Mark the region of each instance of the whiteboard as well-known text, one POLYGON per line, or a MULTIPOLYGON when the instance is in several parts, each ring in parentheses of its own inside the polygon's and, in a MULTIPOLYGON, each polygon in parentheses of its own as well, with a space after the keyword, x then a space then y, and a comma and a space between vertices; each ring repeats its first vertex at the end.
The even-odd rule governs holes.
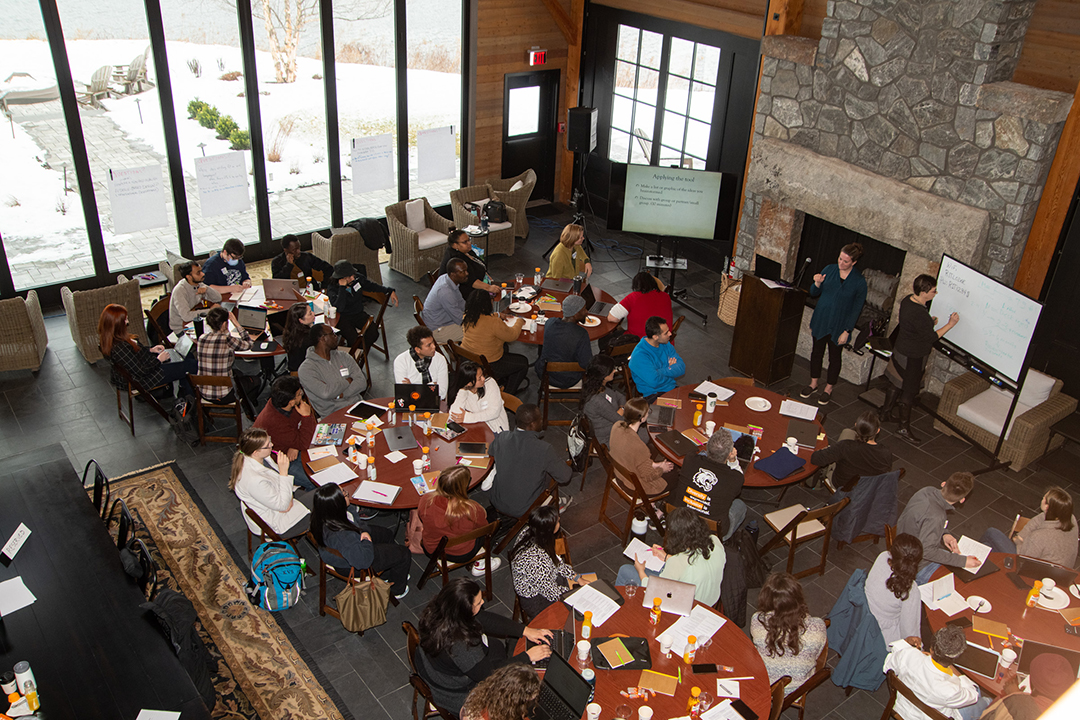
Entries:
POLYGON ((108 186, 113 227, 113 232, 118 235, 167 226, 168 220, 163 183, 163 170, 160 163, 148 166, 123 169, 109 169, 108 186))
POLYGON ((196 173, 202 216, 209 217, 251 210, 245 153, 241 150, 227 153, 204 157, 197 157, 195 161, 196 173))
POLYGON ((393 141, 391 133, 373 136, 351 139, 351 163, 353 190, 354 196, 374 191, 395 188, 393 141))
POLYGON ((456 164, 456 138, 453 126, 444 127, 417 131, 418 170, 417 177, 417 183, 426 183, 442 180, 455 179, 457 175, 456 164))
POLYGON ((938 277, 937 294, 931 305, 931 315, 938 317, 938 326, 946 322, 951 312, 958 312, 960 320, 942 339, 955 346, 1014 382, 1018 383, 1031 340, 1037 325, 1042 308, 1041 304, 960 262, 944 254, 938 277))

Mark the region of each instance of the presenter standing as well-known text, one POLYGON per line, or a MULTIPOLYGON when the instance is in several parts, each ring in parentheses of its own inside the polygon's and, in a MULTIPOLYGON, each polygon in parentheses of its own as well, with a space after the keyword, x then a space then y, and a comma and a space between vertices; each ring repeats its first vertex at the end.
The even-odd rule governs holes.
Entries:
POLYGON ((823 367, 823 356, 827 346, 829 351, 829 366, 824 390, 817 398, 818 405, 824 406, 830 403, 832 390, 840 377, 843 346, 849 341, 864 304, 867 292, 866 282, 861 273, 855 266, 863 252, 862 244, 856 242, 844 246, 839 254, 837 263, 827 266, 822 273, 815 275, 810 290, 811 297, 819 297, 810 325, 813 344, 810 361, 811 369, 811 382, 799 395, 803 398, 808 398, 816 392, 823 367))
POLYGON ((890 379, 882 412, 883 418, 889 419, 894 407, 899 403, 900 436, 915 444, 921 441, 911 432, 910 421, 911 411, 920 389, 926 360, 935 342, 959 322, 959 315, 955 312, 951 313, 947 323, 935 330, 938 318, 931 316, 927 306, 937 293, 937 281, 932 275, 920 274, 914 281, 912 294, 904 298, 899 308, 898 335, 891 359, 899 378, 899 384, 894 373, 887 371, 885 376, 890 379))

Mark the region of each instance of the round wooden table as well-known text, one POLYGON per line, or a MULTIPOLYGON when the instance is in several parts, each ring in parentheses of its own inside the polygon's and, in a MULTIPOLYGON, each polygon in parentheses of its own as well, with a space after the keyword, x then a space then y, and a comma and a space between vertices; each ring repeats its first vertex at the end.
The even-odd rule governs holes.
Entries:
MULTIPOLYGON (((954 576, 955 587, 964 598, 977 594, 991 603, 991 610, 980 616, 1006 624, 1017 639, 1027 639, 1080 652, 1080 637, 1064 633, 1064 621, 1057 611, 1025 606, 1027 591, 1015 586, 1006 574, 1015 571, 1004 569, 1004 559, 1011 557, 1015 563, 1016 555, 993 552, 987 559, 1001 570, 969 582, 963 582, 958 575, 954 576)), ((940 610, 931 610, 924 607, 930 626, 935 633, 949 621, 962 617, 973 618, 976 613, 969 609, 950 617, 940 610)), ((978 633, 968 626, 965 631, 969 642, 1001 652, 1003 648, 1002 640, 978 633)), ((1000 694, 1003 685, 994 679, 964 672, 984 690, 996 696, 1000 694)), ((943 566, 934 573, 932 580, 942 577, 953 569, 943 566)), ((1080 601, 1069 593, 1070 607, 1077 607, 1080 601)), ((1033 582, 1030 578, 1023 578, 1030 587, 1033 582)))
MULTIPOLYGON (((381 432, 376 435, 374 448, 377 470, 377 482, 399 486, 401 490, 392 504, 368 503, 351 497, 360 483, 367 476, 365 471, 359 477, 341 485, 343 491, 354 505, 394 510, 408 510, 418 507, 420 497, 411 482, 413 475, 412 461, 422 457, 422 446, 429 441, 429 455, 432 471, 438 471, 457 464, 456 446, 458 442, 481 442, 490 444, 495 436, 486 423, 464 425, 468 431, 451 441, 444 440, 433 432, 427 439, 419 425, 413 427, 413 433, 419 444, 416 448, 404 451, 406 458, 392 464, 385 456, 390 451, 381 432)), ((351 435, 364 435, 352 429, 352 424, 358 420, 345 415, 347 409, 341 409, 322 419, 324 423, 346 423, 346 441, 351 435)), ((480 468, 470 468, 470 489, 480 483, 490 470, 480 468)), ((338 449, 338 459, 358 473, 358 468, 347 460, 345 453, 347 446, 344 442, 338 449)), ((365 401, 384 408, 393 398, 385 397, 365 401)), ((311 474, 309 450, 301 453, 307 471, 311 474)), ((395 426, 408 424, 401 415, 397 413, 395 426)), ((390 427, 384 415, 384 424, 381 429, 390 427)), ((366 444, 362 446, 356 445, 367 453, 366 444)))
MULTIPOLYGON (((606 315, 602 317, 594 315, 589 315, 600 320, 598 325, 586 328, 591 342, 595 341, 611 332, 616 325, 607 319, 606 315)), ((519 342, 539 346, 543 346, 544 330, 544 325, 538 325, 535 332, 528 332, 523 329, 518 339, 519 342)), ((539 312, 536 301, 530 303, 531 309, 524 313, 507 312, 506 317, 518 317, 526 319, 539 312)), ((571 293, 546 290, 541 287, 537 298, 547 295, 553 296, 561 303, 563 299, 571 293)), ((597 302, 614 303, 614 298, 606 292, 594 287, 597 302)), ((544 311, 547 319, 563 317, 561 311, 544 311)), ((549 279, 545 279, 546 284, 549 279)))
MULTIPOLYGON (((763 720, 769 717, 771 697, 767 670, 752 641, 733 622, 727 621, 713 637, 710 645, 696 653, 695 662, 732 666, 734 671, 694 676, 689 666, 673 653, 669 659, 662 656, 656 637, 678 620, 679 616, 664 612, 657 627, 648 623, 649 611, 641 605, 644 589, 638 588, 636 595, 627 599, 617 612, 600 627, 592 630, 593 637, 609 637, 617 634, 648 638, 653 671, 677 676, 681 669, 682 679, 673 697, 657 694, 647 700, 626 698, 619 693, 638 682, 641 670, 601 670, 594 667, 590 658, 588 666, 597 671, 594 701, 602 706, 601 719, 612 718, 617 707, 626 703, 632 710, 631 719, 636 720, 638 707, 648 704, 657 720, 685 716, 691 688, 696 686, 716 697, 716 678, 752 676, 753 680, 740 680, 741 699, 763 720)), ((563 629, 570 609, 561 602, 556 602, 540 613, 528 626, 533 628, 563 629)), ((522 638, 514 652, 524 652, 526 642, 522 638)), ((575 657, 568 662, 580 672, 581 667, 575 657)), ((580 622, 575 622, 575 636, 580 641, 580 622)), ((625 588, 619 586, 618 591, 625 596, 625 588)))
MULTIPOLYGON (((787 437, 787 429, 790 418, 779 414, 780 403, 787 398, 779 394, 759 387, 736 385, 726 386, 720 381, 715 383, 736 392, 728 401, 728 406, 718 406, 712 414, 705 413, 703 421, 714 420, 718 429, 726 423, 741 426, 751 424, 763 427, 763 435, 756 445, 762 451, 758 457, 768 457, 783 445, 787 437), (768 400, 772 407, 764 412, 753 411, 745 405, 745 399, 756 396, 768 400)), ((755 467, 756 459, 744 470, 745 487, 765 488, 789 485, 799 482, 810 476, 818 468, 809 461, 812 450, 799 447, 798 455, 807 461, 802 468, 779 480, 755 467)), ((695 402, 689 399, 689 394, 697 385, 685 385, 663 394, 660 398, 672 398, 681 400, 682 406, 676 409, 672 429, 681 432, 692 427, 693 415, 696 409, 695 402)), ((677 466, 681 467, 684 459, 656 440, 658 434, 653 432, 650 425, 650 435, 660 453, 677 466)), ((821 449, 828 446, 827 437, 817 441, 816 449, 821 449)), ((815 418, 821 434, 825 432, 819 419, 815 418)))

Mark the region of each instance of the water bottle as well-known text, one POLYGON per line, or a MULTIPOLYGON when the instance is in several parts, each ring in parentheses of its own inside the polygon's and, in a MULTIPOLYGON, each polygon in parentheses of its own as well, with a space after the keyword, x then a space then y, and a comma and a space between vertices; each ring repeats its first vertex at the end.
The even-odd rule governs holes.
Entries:
POLYGON ((576 295, 580 295, 582 287, 584 275, 578 273, 573 279, 572 294, 576 295))
POLYGON ((375 481, 377 477, 377 471, 374 457, 368 457, 368 480, 375 481))
POLYGON ((534 285, 538 290, 543 280, 543 275, 540 267, 535 268, 534 281, 534 285))
POLYGON ((480 228, 482 232, 488 232, 489 225, 489 221, 487 215, 485 214, 480 217, 480 228))

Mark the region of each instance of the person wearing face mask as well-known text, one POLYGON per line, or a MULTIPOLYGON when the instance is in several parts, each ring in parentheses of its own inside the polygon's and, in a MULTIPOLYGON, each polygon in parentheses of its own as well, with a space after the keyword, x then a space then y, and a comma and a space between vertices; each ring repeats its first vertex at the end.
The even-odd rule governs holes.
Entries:
POLYGON ((312 345, 307 351, 306 358, 299 368, 298 376, 305 392, 317 414, 324 417, 340 409, 348 407, 359 401, 366 388, 362 371, 354 359, 347 353, 338 349, 338 337, 330 327, 324 324, 316 324, 310 329, 312 345))
MULTIPOLYGON (((385 287, 371 281, 365 275, 359 275, 353 265, 347 260, 339 260, 334 266, 333 274, 326 287, 326 291, 329 301, 336 309, 339 315, 337 329, 350 347, 355 343, 369 316, 364 307, 365 299, 364 292, 377 292, 387 295, 390 306, 397 307, 398 298, 393 288, 385 287)), ((364 343, 368 348, 378 340, 380 329, 373 323, 364 335, 364 343)))
POLYGON ((239 239, 230 238, 225 243, 221 252, 211 255, 202 267, 205 278, 205 284, 220 293, 238 293, 252 286, 243 258, 245 249, 243 244, 239 239))

